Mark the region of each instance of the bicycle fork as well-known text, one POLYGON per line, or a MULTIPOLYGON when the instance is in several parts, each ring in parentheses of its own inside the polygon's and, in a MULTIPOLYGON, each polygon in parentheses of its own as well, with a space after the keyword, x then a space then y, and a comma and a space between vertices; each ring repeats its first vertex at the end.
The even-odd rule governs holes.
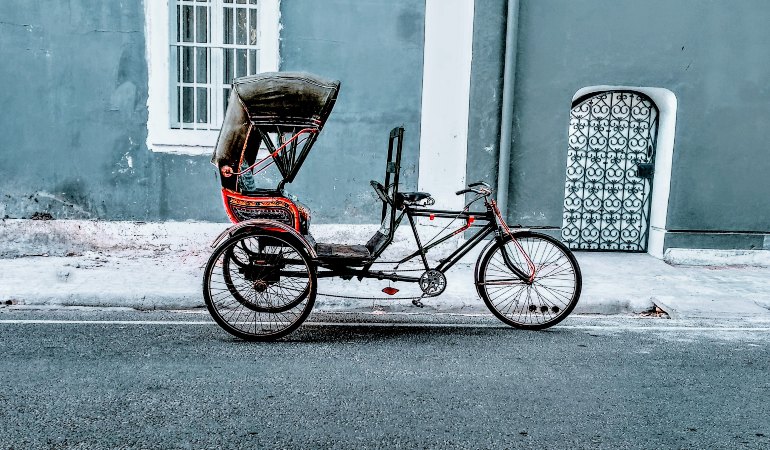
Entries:
POLYGON ((510 256, 506 245, 501 241, 501 251, 505 265, 521 280, 528 284, 533 284, 536 274, 536 267, 527 253, 511 231, 501 214, 495 200, 491 200, 489 204, 498 220, 500 228, 509 236, 519 252, 523 255, 528 267, 529 273, 526 273, 515 264, 510 256))

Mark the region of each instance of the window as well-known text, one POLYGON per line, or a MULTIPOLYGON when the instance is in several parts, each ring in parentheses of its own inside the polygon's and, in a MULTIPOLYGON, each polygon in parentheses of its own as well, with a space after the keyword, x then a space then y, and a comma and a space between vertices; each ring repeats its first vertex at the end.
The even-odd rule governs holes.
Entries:
POLYGON ((213 149, 229 96, 230 84, 233 78, 278 69, 278 38, 279 16, 278 0, 144 0, 147 26, 147 50, 149 70, 148 127, 148 147, 154 151, 189 154, 207 154, 213 149))

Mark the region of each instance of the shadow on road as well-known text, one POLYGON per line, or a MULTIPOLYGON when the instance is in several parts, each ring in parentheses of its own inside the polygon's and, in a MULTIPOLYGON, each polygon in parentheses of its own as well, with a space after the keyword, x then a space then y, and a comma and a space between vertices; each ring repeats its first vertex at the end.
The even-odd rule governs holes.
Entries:
POLYGON ((337 343, 379 343, 397 341, 413 343, 423 341, 450 341, 462 339, 495 338, 505 337, 518 341, 526 341, 542 339, 550 340, 554 338, 578 333, 585 334, 574 330, 554 328, 540 331, 520 330, 505 326, 437 326, 428 324, 420 325, 405 325, 401 324, 321 325, 309 324, 303 326, 288 336, 272 342, 250 342, 235 338, 231 338, 222 331, 221 341, 225 341, 245 345, 269 345, 337 343))

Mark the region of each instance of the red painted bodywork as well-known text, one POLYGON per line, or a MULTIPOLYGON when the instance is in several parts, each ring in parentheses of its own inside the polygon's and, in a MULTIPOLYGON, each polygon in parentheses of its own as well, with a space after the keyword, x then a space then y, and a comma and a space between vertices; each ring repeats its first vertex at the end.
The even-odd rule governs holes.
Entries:
POLYGON ((309 222, 310 214, 306 208, 298 205, 290 199, 282 196, 251 196, 243 195, 223 187, 222 191, 223 201, 226 212, 231 222, 238 223, 241 221, 233 210, 233 206, 241 206, 252 209, 263 209, 284 210, 290 218, 290 223, 286 223, 299 232, 303 232, 301 224, 303 218, 305 223, 309 222))

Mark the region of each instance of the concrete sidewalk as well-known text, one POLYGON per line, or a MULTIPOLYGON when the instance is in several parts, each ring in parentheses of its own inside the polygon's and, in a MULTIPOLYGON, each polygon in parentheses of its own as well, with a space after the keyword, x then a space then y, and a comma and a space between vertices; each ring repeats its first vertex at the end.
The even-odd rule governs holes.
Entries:
MULTIPOLYGON (((203 222, 158 222, 154 223, 115 221, 6 219, 0 222, 0 300, 4 304, 125 307, 144 309, 198 308, 203 306, 202 283, 203 269, 212 250, 208 243, 230 224, 203 222)), ((576 309, 578 313, 613 314, 641 313, 658 306, 674 317, 747 317, 770 314, 770 251, 745 252, 737 260, 751 265, 718 266, 722 263, 735 263, 736 258, 713 258, 714 252, 685 251, 681 250, 667 261, 701 264, 697 266, 671 265, 645 254, 613 253, 577 253, 583 275, 583 292, 576 309)), ((414 284, 369 280, 320 279, 316 309, 331 311, 416 311, 410 301, 398 298, 420 296, 419 288, 414 284), (391 298, 380 291, 389 284, 401 291, 391 298), (348 298, 330 297, 323 294, 352 297, 348 298)), ((448 287, 440 297, 425 300, 425 312, 488 313, 484 303, 478 296, 473 285, 473 266, 483 246, 479 245, 447 273, 448 287)), ((379 225, 319 224, 312 227, 317 242, 356 243, 366 242, 379 225)), ((409 227, 401 227, 381 260, 396 260, 416 249, 409 227)), ((450 240, 432 250, 428 255, 434 262, 457 249, 458 241, 450 240)), ((424 243, 441 231, 441 225, 427 221, 417 224, 424 243)))
MULTIPOLYGON (((34 256, 0 259, 0 301, 6 304, 81 306, 118 306, 145 309, 176 309, 203 307, 202 272, 209 254, 206 248, 189 251, 153 250, 123 250, 111 252, 90 252, 69 256, 34 256)), ((606 314, 642 313, 658 306, 674 318, 770 316, 770 268, 742 266, 719 267, 711 266, 673 266, 645 254, 601 253, 576 253, 583 273, 583 293, 575 313, 606 314)), ((398 299, 420 295, 416 285, 373 280, 354 280, 321 279, 316 309, 330 311, 415 311, 410 301, 398 299), (380 291, 389 284, 401 290, 398 295, 390 298, 380 291), (344 295, 356 298, 328 297, 322 294, 344 295)), ((439 297, 426 300, 424 312, 486 313, 487 309, 476 293, 473 283, 474 256, 467 256, 468 261, 449 270, 447 291, 439 297)))

